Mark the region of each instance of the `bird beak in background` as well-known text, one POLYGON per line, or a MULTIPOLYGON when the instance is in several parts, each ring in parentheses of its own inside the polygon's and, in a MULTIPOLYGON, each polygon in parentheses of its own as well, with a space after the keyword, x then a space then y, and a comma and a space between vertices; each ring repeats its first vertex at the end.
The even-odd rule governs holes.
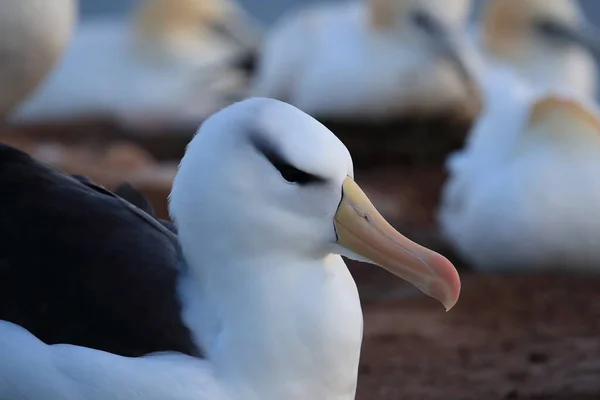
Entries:
POLYGON ((424 31, 431 41, 439 55, 450 62, 469 91, 476 91, 477 85, 471 73, 467 67, 463 59, 460 55, 456 44, 447 28, 436 18, 421 11, 413 13, 413 21, 420 29, 424 31))
POLYGON ((600 32, 592 26, 587 24, 583 24, 579 26, 570 26, 556 21, 548 20, 541 20, 534 25, 541 34, 554 40, 559 40, 564 42, 578 45, 590 51, 595 57, 600 59, 600 32))
POLYGON ((399 277, 413 284, 426 294, 438 300, 449 310, 455 305, 459 297, 461 284, 458 273, 452 264, 444 257, 410 240, 395 230, 379 213, 364 193, 351 177, 347 177, 343 183, 342 198, 334 218, 334 224, 337 236, 337 244, 372 263, 378 265, 399 277))

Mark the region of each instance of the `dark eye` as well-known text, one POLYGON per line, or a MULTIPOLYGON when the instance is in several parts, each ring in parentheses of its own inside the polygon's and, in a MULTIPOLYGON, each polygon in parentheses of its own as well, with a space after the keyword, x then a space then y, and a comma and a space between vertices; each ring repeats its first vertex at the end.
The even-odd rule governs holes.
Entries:
POLYGON ((558 22, 547 19, 540 19, 534 22, 534 26, 542 35, 546 36, 555 40, 562 40, 560 39, 568 40, 570 36, 569 30, 558 22))
POLYGON ((260 135, 254 135, 252 138, 252 142, 258 151, 264 155, 267 159, 278 171, 285 180, 291 183, 296 183, 301 185, 305 185, 313 183, 321 183, 326 182, 324 178, 305 172, 293 166, 284 160, 284 159, 273 145, 267 141, 260 135))
POLYGON ((311 183, 319 182, 323 182, 323 179, 314 175, 307 173, 296 168, 282 160, 270 160, 275 167, 280 173, 285 180, 291 183, 297 183, 303 185, 311 183))
POLYGON ((426 13, 420 10, 416 10, 418 11, 413 12, 412 17, 413 21, 418 27, 422 29, 429 34, 442 35, 444 32, 441 31, 439 24, 433 17, 426 13))

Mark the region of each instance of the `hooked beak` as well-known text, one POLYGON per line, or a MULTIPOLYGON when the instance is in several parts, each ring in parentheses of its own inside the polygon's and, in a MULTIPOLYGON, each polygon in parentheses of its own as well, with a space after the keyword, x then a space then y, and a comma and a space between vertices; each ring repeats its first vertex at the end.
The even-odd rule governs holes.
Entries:
POLYGON ((564 42, 578 45, 590 51, 596 58, 600 58, 600 32, 595 28, 588 24, 584 24, 577 26, 569 26, 560 22, 551 20, 540 20, 535 25, 537 29, 541 34, 554 40, 559 40, 564 42))
POLYGON ((337 236, 337 243, 348 250, 387 270, 397 276, 413 284, 426 294, 440 301, 448 311, 455 305, 459 297, 461 284, 458 273, 452 264, 444 257, 410 240, 395 230, 378 212, 364 193, 351 177, 347 177, 343 183, 342 198, 334 219, 334 224, 337 236))

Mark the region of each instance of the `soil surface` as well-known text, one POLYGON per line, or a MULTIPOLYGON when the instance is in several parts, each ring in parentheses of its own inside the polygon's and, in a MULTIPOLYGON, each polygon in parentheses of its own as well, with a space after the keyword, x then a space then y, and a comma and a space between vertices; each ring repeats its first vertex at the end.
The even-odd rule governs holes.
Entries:
POLYGON ((600 399, 600 297, 598 293, 600 278, 565 276, 529 276, 495 277, 463 272, 463 290, 458 304, 448 314, 433 300, 417 295, 411 296, 403 285, 399 285, 397 297, 381 299, 372 296, 364 303, 365 335, 357 399, 447 400, 452 399, 546 399, 551 400, 600 399))
MULTIPOLYGON (((365 314, 365 337, 361 364, 357 400, 365 400, 544 399, 553 400, 600 399, 600 277, 544 275, 528 276, 489 276, 473 273, 459 264, 463 283, 462 295, 455 308, 446 314, 441 305, 379 268, 365 264, 349 263, 360 290, 365 314)), ((177 160, 159 160, 135 144, 120 142, 104 146, 30 140, 18 135, 0 136, 1 140, 17 146, 44 161, 72 173, 84 174, 110 189, 125 179, 144 191, 162 217, 166 217, 166 201, 177 160)), ((449 251, 436 236, 434 212, 444 175, 440 165, 413 167, 405 165, 356 171, 356 179, 385 217, 404 234, 447 255, 449 251)))

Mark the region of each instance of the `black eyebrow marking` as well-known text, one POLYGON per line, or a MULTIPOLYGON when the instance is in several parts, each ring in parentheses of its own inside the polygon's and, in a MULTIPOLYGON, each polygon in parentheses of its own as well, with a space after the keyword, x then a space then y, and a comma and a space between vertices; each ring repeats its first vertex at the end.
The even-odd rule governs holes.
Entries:
POLYGON ((280 151, 270 142, 263 137, 257 134, 251 136, 251 142, 258 151, 265 156, 270 163, 274 166, 285 180, 291 183, 296 183, 302 185, 327 182, 325 178, 303 171, 293 166, 282 157, 280 151))

